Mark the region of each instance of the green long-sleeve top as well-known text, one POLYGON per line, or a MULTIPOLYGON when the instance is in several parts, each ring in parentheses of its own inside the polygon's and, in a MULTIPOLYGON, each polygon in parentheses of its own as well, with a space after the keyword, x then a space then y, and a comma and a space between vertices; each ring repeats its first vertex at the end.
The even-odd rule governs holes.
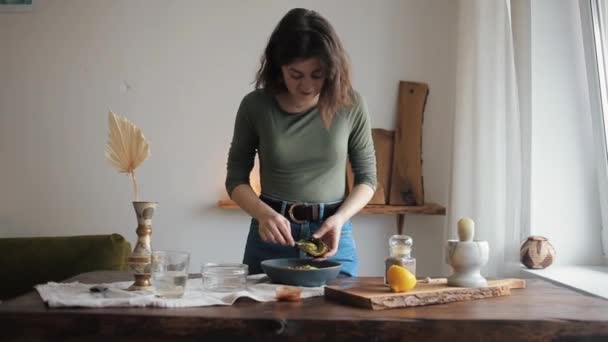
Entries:
POLYGON ((369 115, 365 101, 360 95, 355 93, 353 105, 338 112, 334 117, 330 128, 326 129, 317 108, 301 113, 289 113, 282 110, 273 96, 260 89, 252 92, 245 96, 241 103, 237 113, 232 141, 229 152, 227 166, 226 189, 230 195, 235 187, 241 184, 249 184, 249 177, 254 164, 255 153, 259 153, 260 180, 262 193, 287 201, 298 201, 318 203, 338 201, 344 198, 346 187, 346 163, 348 158, 352 165, 355 185, 368 184, 372 189, 376 189, 376 162, 369 115))

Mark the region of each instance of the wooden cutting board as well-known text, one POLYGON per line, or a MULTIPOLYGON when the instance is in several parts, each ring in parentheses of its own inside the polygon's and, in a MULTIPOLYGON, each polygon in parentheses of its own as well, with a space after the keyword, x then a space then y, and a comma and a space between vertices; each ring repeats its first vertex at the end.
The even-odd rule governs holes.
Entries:
MULTIPOLYGON (((377 187, 373 197, 368 204, 387 204, 389 199, 390 184, 391 178, 393 157, 394 139, 394 131, 374 128, 372 131, 372 137, 376 156, 377 174, 377 187)), ((354 176, 350 162, 347 162, 347 173, 346 177, 347 181, 347 190, 350 194, 354 185, 354 176)))
POLYGON ((378 183, 376 192, 368 204, 387 204, 389 199, 391 174, 392 172, 393 150, 394 146, 394 131, 392 131, 381 129, 372 129, 372 135, 375 149, 377 168, 377 177, 378 183))
POLYGON ((389 203, 395 205, 419 206, 424 204, 424 192, 422 172, 422 134, 423 116, 429 89, 427 84, 401 81, 399 87, 397 124, 395 132, 393 161, 391 178, 390 198, 389 203))
POLYGON ((353 278, 345 283, 336 286, 330 285, 325 287, 325 298, 347 304, 374 310, 420 306, 438 304, 509 295, 512 289, 523 289, 526 285, 525 280, 519 279, 508 279, 488 280, 488 287, 474 288, 464 288, 447 286, 447 278, 433 278, 430 283, 419 282, 413 290, 402 293, 395 293, 390 291, 389 287, 383 284, 383 278, 371 277, 367 278, 353 278))

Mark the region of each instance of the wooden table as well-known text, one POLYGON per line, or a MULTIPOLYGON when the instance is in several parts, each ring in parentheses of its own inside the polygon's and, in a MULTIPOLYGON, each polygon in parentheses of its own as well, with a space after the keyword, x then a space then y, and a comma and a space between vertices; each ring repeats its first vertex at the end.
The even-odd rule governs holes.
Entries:
MULTIPOLYGON (((115 308, 93 309, 73 308, 51 309, 46 307, 35 291, 0 304, 0 341, 50 340, 77 341, 89 340, 98 341, 218 340, 234 341, 241 340, 284 340, 297 341, 346 340, 350 341, 365 340, 454 341, 550 341, 608 341, 608 301, 588 296, 539 280, 529 280, 527 289, 514 291, 510 296, 422 307, 375 311, 346 306, 317 297, 293 303, 285 302, 256 303, 250 300, 240 300, 232 306, 169 309, 157 308, 115 308)), ((91 272, 72 278, 87 283, 111 282, 129 280, 129 274, 118 272, 91 272)))

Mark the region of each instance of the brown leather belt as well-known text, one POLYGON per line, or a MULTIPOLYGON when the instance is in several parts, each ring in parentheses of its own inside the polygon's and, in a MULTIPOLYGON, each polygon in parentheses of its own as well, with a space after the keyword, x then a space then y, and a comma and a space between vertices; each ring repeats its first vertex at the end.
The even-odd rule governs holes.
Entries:
POLYGON ((339 208, 342 202, 327 204, 323 204, 324 209, 323 212, 323 217, 320 217, 320 210, 321 204, 307 204, 300 202, 291 202, 276 200, 262 196, 260 199, 274 210, 282 214, 293 223, 300 224, 307 222, 317 222, 332 216, 339 208), (284 213, 282 211, 283 207, 283 203, 287 203, 284 213))

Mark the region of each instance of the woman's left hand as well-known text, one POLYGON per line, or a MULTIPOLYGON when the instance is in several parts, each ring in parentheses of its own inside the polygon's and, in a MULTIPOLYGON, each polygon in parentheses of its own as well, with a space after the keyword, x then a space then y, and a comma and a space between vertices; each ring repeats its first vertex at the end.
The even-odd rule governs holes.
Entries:
POLYGON ((341 216, 337 215, 333 215, 326 219, 323 224, 318 231, 313 234, 313 238, 317 238, 321 240, 326 243, 330 250, 323 255, 314 259, 319 260, 324 260, 336 254, 338 249, 341 233, 342 226, 344 225, 345 221, 341 216))

